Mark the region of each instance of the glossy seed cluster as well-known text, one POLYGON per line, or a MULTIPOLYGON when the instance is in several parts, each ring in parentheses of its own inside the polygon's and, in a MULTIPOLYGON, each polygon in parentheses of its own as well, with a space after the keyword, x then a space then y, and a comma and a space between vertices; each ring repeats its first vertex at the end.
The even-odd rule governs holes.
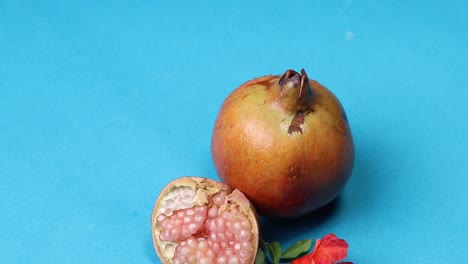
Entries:
POLYGON ((168 216, 160 214, 157 219, 161 226, 160 233, 160 239, 164 241, 178 243, 173 260, 174 264, 185 264, 189 263, 210 264, 227 264, 250 263, 253 253, 253 237, 251 231, 252 226, 248 218, 234 205, 229 205, 223 195, 217 194, 212 197, 211 203, 205 206, 200 206, 179 210, 168 216))
POLYGON ((178 242, 182 240, 186 239, 195 234, 200 230, 204 223, 206 218, 207 206, 196 206, 196 207, 175 211, 173 215, 170 218, 163 214, 161 214, 156 218, 160 222, 161 228, 160 239, 164 241, 171 242, 178 242))

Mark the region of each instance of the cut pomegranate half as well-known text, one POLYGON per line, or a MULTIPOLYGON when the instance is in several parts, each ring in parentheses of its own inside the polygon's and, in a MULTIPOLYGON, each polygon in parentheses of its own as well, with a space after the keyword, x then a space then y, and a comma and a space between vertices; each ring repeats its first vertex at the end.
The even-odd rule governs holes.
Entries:
POLYGON ((248 199, 238 190, 232 190, 225 184, 209 179, 197 177, 185 177, 174 180, 163 189, 154 206, 151 223, 154 246, 158 255, 163 263, 185 264, 192 263, 209 264, 254 263, 258 245, 259 235, 256 214, 248 199))

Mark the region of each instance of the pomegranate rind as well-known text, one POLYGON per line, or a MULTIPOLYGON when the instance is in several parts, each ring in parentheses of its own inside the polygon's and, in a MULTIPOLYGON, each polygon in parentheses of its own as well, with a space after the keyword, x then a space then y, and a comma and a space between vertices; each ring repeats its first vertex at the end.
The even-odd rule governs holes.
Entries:
POLYGON ((341 193, 352 173, 354 162, 354 145, 349 124, 344 109, 336 96, 317 81, 309 80, 311 99, 304 109, 286 108, 279 99, 290 94, 283 94, 279 75, 270 75, 248 81, 233 91, 224 101, 218 114, 213 130, 211 145, 212 157, 217 173, 222 181, 231 187, 241 190, 249 199, 261 215, 285 218, 298 217, 309 213, 331 202, 341 193))
MULTIPOLYGON (((171 182, 164 187, 155 203, 152 213, 151 220, 151 225, 153 244, 157 254, 163 264, 172 264, 177 243, 168 242, 160 240, 160 228, 157 218, 162 212, 161 207, 165 197, 171 194, 172 191, 178 188, 188 188, 194 190, 193 204, 184 208, 176 208, 179 209, 183 209, 199 205, 204 205, 208 203, 208 199, 215 194, 222 192, 226 194, 227 200, 231 203, 239 205, 240 212, 247 216, 250 221, 252 226, 251 230, 253 238, 252 244, 254 248, 252 252, 257 252, 259 240, 259 236, 258 217, 254 207, 243 193, 237 189, 233 190, 227 185, 211 179, 200 177, 188 176, 179 178, 171 182), (173 250, 166 250, 169 248, 173 250)), ((251 264, 255 263, 255 255, 252 256, 251 264)))

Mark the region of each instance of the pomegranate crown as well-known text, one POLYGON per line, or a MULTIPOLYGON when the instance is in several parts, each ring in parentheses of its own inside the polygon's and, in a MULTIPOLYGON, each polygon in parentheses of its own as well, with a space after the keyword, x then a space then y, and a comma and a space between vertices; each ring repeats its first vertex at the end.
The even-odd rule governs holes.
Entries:
POLYGON ((280 87, 279 97, 278 99, 283 107, 294 112, 298 110, 304 110, 308 109, 312 94, 308 76, 303 68, 301 70, 301 74, 291 69, 288 69, 280 78, 278 83, 280 87))

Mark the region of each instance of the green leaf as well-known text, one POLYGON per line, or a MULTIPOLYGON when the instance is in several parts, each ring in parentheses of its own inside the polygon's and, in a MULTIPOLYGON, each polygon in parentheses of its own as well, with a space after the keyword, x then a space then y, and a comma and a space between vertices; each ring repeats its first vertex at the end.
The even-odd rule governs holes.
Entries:
POLYGON ((309 251, 311 247, 312 243, 312 239, 308 238, 310 239, 304 240, 300 240, 298 241, 293 245, 284 251, 281 255, 281 259, 292 259, 296 258, 300 255, 309 251))
POLYGON ((269 253, 273 264, 278 264, 281 254, 281 248, 280 243, 275 241, 276 242, 266 243, 265 242, 265 247, 266 247, 269 253))
POLYGON ((256 264, 264 264, 266 263, 266 259, 265 254, 263 250, 264 249, 259 248, 256 256, 255 263, 256 264))

